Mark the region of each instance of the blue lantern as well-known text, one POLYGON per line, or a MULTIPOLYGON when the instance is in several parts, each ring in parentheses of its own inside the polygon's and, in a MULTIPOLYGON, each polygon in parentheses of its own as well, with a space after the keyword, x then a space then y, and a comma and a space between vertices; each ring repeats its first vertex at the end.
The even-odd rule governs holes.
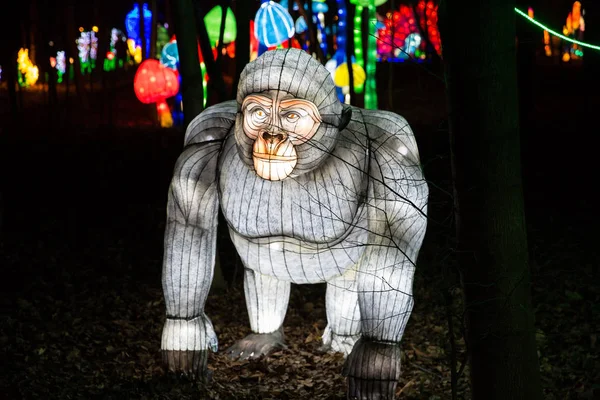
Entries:
POLYGON ((255 17, 255 35, 260 43, 267 47, 271 47, 276 46, 282 43, 286 40, 293 37, 294 33, 294 22, 288 11, 281 5, 272 1, 263 1, 255 17))
MULTIPOLYGON (((128 38, 134 40, 137 46, 142 46, 141 38, 139 34, 140 26, 140 15, 139 6, 136 2, 133 9, 126 15, 125 24, 128 38)), ((143 6, 144 28, 144 34, 146 41, 146 54, 149 54, 150 50, 150 45, 152 18, 152 12, 148 8, 148 4, 144 2, 143 6)))
POLYGON ((161 54, 161 63, 170 68, 177 70, 179 61, 178 47, 176 41, 173 41, 166 44, 163 48, 161 54))
MULTIPOLYGON (((285 8, 288 9, 289 5, 288 0, 280 0, 279 4, 285 8)), ((293 10, 296 11, 299 9, 297 3, 293 0, 293 10)))
POLYGON ((305 32, 308 28, 305 20, 303 16, 299 16, 296 21, 295 24, 295 29, 296 33, 301 34, 305 32))
POLYGON ((316 1, 312 3, 312 9, 313 13, 326 13, 328 10, 328 6, 326 3, 322 2, 316 2, 316 1))

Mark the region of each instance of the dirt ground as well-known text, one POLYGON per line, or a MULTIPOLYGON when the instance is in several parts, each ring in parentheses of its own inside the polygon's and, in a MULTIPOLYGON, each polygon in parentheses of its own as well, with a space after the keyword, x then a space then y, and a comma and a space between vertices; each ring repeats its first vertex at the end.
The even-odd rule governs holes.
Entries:
MULTIPOLYGON (((4 207, 0 244, 0 261, 4 285, 1 303, 0 337, 2 364, 0 398, 13 399, 344 399, 343 356, 316 352, 325 323, 324 286, 293 286, 289 310, 284 326, 289 348, 254 362, 229 361, 222 351, 249 332, 239 268, 222 238, 221 262, 228 271, 229 289, 213 291, 206 306, 219 337, 220 350, 209 359, 215 377, 209 387, 164 373, 159 351, 164 309, 160 278, 167 189, 175 160, 182 148, 182 130, 157 128, 152 119, 152 109, 135 100, 129 75, 118 80, 109 94, 100 92, 100 82, 93 87, 87 110, 72 94, 66 102, 64 90, 58 94, 60 102, 50 113, 43 89, 23 92, 23 113, 15 120, 9 115, 5 88, 0 90, 1 129, 0 136, 0 190, 4 207)), ((581 82, 576 71, 547 68, 536 77, 535 130, 524 134, 524 175, 538 345, 545 399, 593 399, 600 388, 600 364, 597 335, 600 330, 600 296, 597 241, 594 223, 598 211, 592 189, 597 168, 589 141, 596 131, 587 130, 590 117, 581 113, 581 105, 570 89, 581 82)), ((460 328, 460 291, 448 265, 451 257, 451 193, 445 100, 442 81, 416 66, 397 66, 392 94, 381 88, 381 103, 406 117, 416 133, 426 174, 431 183, 430 226, 419 260, 415 286, 415 306, 403 342, 403 371, 398 387, 399 398, 435 400, 451 398, 448 311, 460 328), (446 292, 452 294, 450 306, 443 297, 446 292)), ((470 399, 466 367, 457 383, 458 398, 470 399)), ((458 365, 464 360, 464 343, 460 329, 456 328, 458 365)))

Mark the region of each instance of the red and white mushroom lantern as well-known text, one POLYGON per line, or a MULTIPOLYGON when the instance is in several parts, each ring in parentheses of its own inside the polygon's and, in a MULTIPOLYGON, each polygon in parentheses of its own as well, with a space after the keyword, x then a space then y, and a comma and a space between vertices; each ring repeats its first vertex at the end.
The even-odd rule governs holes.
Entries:
POLYGON ((142 103, 147 104, 156 103, 158 116, 162 127, 168 127, 172 126, 173 122, 170 110, 166 102, 167 98, 177 95, 179 88, 178 76, 176 71, 165 66, 155 59, 147 59, 140 64, 134 78, 134 89, 136 96, 142 103))

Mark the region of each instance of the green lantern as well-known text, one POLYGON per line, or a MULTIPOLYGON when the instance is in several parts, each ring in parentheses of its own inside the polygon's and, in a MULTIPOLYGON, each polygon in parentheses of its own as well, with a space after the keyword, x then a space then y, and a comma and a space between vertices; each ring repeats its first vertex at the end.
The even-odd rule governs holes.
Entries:
MULTIPOLYGON (((211 46, 215 46, 219 39, 222 16, 222 7, 218 5, 214 7, 205 15, 204 20, 208 34, 211 46)), ((236 20, 232 10, 228 7, 227 9, 223 42, 225 44, 235 41, 237 34, 236 20)))
MULTIPOLYGON (((369 0, 349 0, 351 4, 357 5, 359 6, 366 7, 370 5, 371 1, 369 0)), ((387 2, 389 0, 375 0, 374 4, 376 7, 381 5, 387 2)))

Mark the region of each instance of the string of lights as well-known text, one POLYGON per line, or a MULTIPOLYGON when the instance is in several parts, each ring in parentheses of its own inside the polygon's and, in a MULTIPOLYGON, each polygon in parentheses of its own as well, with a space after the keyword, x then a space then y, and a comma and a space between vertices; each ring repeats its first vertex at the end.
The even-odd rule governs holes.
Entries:
POLYGON ((515 11, 520 15, 528 20, 535 25, 562 39, 563 40, 573 43, 580 46, 600 51, 600 46, 587 43, 576 40, 568 37, 564 35, 549 28, 548 27, 532 18, 526 13, 515 7, 515 11))

